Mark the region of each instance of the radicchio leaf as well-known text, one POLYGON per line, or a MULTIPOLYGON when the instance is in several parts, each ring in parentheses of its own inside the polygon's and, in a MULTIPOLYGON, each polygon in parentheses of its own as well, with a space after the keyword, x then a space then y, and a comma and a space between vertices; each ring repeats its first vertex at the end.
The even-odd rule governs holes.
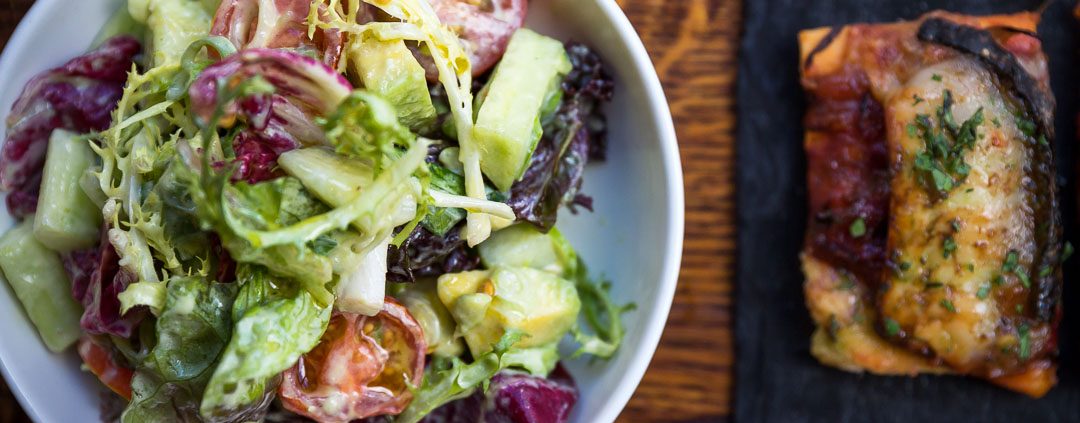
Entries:
POLYGON ((0 190, 11 192, 7 200, 9 210, 14 217, 22 218, 34 211, 49 138, 54 129, 65 129, 80 133, 106 129, 111 122, 111 113, 120 97, 127 74, 141 48, 139 41, 129 36, 119 36, 110 39, 96 50, 75 58, 60 67, 39 74, 29 82, 13 106, 7 120, 8 129, 6 141, 0 154, 0 190))
POLYGON ((121 305, 118 297, 128 286, 136 281, 136 277, 131 273, 121 268, 119 264, 119 256, 103 231, 102 242, 98 248, 72 252, 63 256, 63 264, 72 283, 73 296, 84 306, 84 313, 80 322, 83 329, 90 334, 111 334, 126 338, 130 337, 134 329, 141 321, 145 314, 144 308, 136 309, 122 315, 120 311, 121 305))
POLYGON ((228 106, 226 115, 218 124, 222 127, 230 127, 238 117, 248 125, 234 137, 233 147, 239 167, 234 179, 256 183, 280 176, 276 161, 281 153, 303 146, 327 144, 326 135, 313 119, 330 114, 352 90, 351 85, 333 69, 309 57, 290 51, 267 49, 248 49, 231 56, 205 69, 191 86, 189 93, 194 113, 204 120, 210 119, 217 104, 219 83, 234 84, 258 76, 270 83, 275 89, 273 94, 248 97, 228 106))
POLYGON ((519 220, 528 222, 545 232, 553 228, 556 222, 558 210, 561 205, 580 206, 591 210, 592 200, 578 193, 582 182, 584 167, 589 160, 603 161, 605 154, 606 125, 598 104, 611 100, 613 92, 613 82, 606 73, 598 56, 582 44, 571 43, 566 47, 574 67, 563 83, 564 97, 554 116, 544 126, 544 135, 533 154, 530 165, 520 180, 513 185, 508 203, 514 210, 519 220))
POLYGON ((578 398, 578 392, 573 380, 563 367, 559 366, 547 379, 519 372, 505 371, 494 377, 486 393, 481 390, 464 399, 447 404, 428 415, 422 423, 470 423, 474 422, 497 423, 559 423, 568 421, 570 413, 578 398))

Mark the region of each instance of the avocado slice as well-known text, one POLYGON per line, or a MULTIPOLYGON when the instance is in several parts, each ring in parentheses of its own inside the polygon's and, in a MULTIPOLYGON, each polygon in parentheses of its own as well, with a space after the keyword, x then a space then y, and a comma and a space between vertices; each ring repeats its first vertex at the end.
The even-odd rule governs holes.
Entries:
POLYGON ((354 47, 349 58, 351 70, 360 80, 366 89, 386 99, 395 106, 400 122, 415 132, 426 133, 430 131, 435 123, 437 114, 429 92, 425 76, 425 71, 402 40, 384 41, 368 36, 354 47))
POLYGON ((478 97, 481 102, 473 133, 480 155, 481 170, 500 191, 509 191, 514 182, 520 178, 530 162, 533 151, 542 135, 541 118, 546 109, 551 109, 552 100, 561 94, 561 82, 572 69, 572 65, 561 42, 526 29, 520 29, 512 37, 502 61, 497 66, 490 81, 478 97))
POLYGON ((526 267, 568 277, 576 273, 577 259, 576 252, 565 238, 554 228, 547 234, 542 233, 529 223, 512 226, 494 233, 488 240, 478 246, 478 252, 483 263, 487 268, 504 267, 526 267))
POLYGON ((559 341, 576 322, 581 305, 574 283, 548 272, 524 267, 501 267, 488 271, 475 271, 444 275, 438 279, 438 296, 454 317, 472 354, 478 356, 489 351, 508 330, 520 331, 527 335, 514 345, 519 348, 529 348, 546 346, 559 341))

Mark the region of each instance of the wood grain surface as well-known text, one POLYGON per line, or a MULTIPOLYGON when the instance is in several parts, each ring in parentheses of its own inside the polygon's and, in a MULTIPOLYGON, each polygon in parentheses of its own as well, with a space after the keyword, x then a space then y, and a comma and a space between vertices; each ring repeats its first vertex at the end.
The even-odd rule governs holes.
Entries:
MULTIPOLYGON (((670 103, 679 139, 685 177, 686 205, 686 240, 679 286, 664 335, 648 372, 620 419, 627 422, 707 422, 728 420, 732 388, 733 340, 731 327, 736 243, 734 164, 735 156, 734 86, 741 6, 739 0, 617 0, 641 35, 660 76, 670 103)), ((0 0, 0 45, 4 44, 33 0, 0 0)), ((27 422, 14 399, 0 380, 0 423, 27 422)))

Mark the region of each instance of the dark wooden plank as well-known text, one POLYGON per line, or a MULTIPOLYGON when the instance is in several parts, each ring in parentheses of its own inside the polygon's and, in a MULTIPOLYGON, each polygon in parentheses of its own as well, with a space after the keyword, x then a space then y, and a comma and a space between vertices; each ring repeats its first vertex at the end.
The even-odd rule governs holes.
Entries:
MULTIPOLYGON (((734 146, 734 84, 741 8, 739 0, 619 0, 645 42, 660 75, 672 107, 682 152, 687 194, 687 236, 679 288, 665 334, 648 373, 622 416, 625 421, 714 421, 725 419, 730 410, 732 356, 731 311, 735 261, 734 146)), ((33 0, 8 0, 0 3, 0 46, 4 43, 33 0)), ((0 423, 27 421, 16 403, 0 382, 0 423)))

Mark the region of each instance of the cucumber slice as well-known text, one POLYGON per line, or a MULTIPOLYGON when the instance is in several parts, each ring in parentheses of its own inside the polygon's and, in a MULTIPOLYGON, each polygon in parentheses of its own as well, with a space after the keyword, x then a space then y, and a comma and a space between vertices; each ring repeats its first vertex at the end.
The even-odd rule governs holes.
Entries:
POLYGON ((577 262, 576 253, 565 238, 555 228, 545 235, 529 224, 519 224, 494 233, 488 240, 477 247, 483 264, 488 268, 503 267, 527 267, 569 277, 575 273, 577 262))
POLYGON ((55 352, 62 351, 75 342, 81 334, 79 321, 82 313, 81 307, 73 298, 71 285, 58 255, 38 242, 33 235, 33 222, 30 218, 0 237, 0 269, 48 348, 55 352))
POLYGON ((50 138, 33 233, 40 243, 57 252, 64 252, 92 247, 99 242, 102 222, 101 210, 85 193, 81 186, 81 180, 89 168, 94 164, 95 156, 87 141, 68 131, 55 130, 50 138))
POLYGON ((561 42, 541 35, 527 29, 520 29, 512 37, 502 61, 497 66, 489 83, 482 92, 482 102, 474 128, 474 136, 480 152, 481 169, 497 188, 504 192, 509 191, 514 182, 520 178, 530 161, 532 153, 542 134, 540 122, 544 108, 550 108, 551 100, 561 92, 561 82, 572 66, 561 42))
POLYGON ((430 132, 437 116, 428 88, 425 76, 425 71, 402 40, 384 41, 371 37, 365 39, 354 49, 349 57, 352 70, 360 79, 366 89, 386 99, 394 105, 401 123, 415 132, 424 133, 430 132))

